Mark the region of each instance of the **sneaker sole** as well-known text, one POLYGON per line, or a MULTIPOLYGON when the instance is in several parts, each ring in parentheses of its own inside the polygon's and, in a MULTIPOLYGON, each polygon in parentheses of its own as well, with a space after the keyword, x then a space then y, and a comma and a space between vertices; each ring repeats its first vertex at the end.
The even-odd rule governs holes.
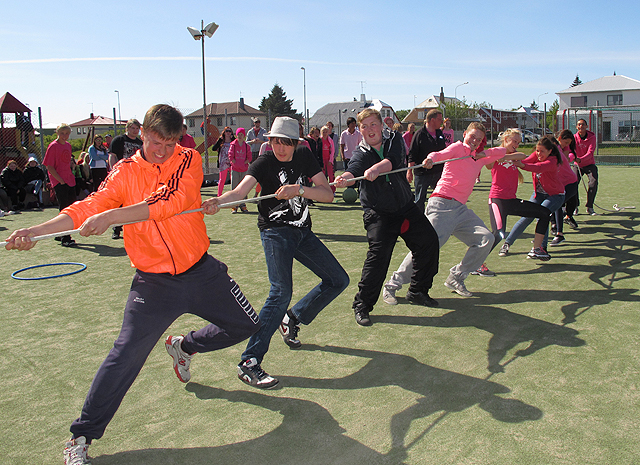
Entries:
POLYGON ((281 323, 278 329, 282 337, 283 341, 286 345, 292 349, 297 349, 301 348, 302 344, 299 340, 292 340, 287 337, 286 332, 283 328, 284 325, 281 323))
POLYGON ((173 361, 173 365, 174 371, 181 382, 186 383, 190 381, 190 375, 185 381, 181 375, 178 368, 178 364, 177 360, 178 356, 172 344, 173 337, 169 335, 165 341, 165 347, 168 354, 172 357, 173 361))
POLYGON ((485 274, 480 272, 474 271, 469 274, 484 277, 494 277, 498 275, 496 273, 490 274, 485 274))
POLYGON ((538 260, 543 261, 545 262, 550 260, 551 258, 550 256, 546 257, 534 256, 529 256, 528 254, 527 258, 530 259, 538 260))
POLYGON ((457 289, 456 287, 449 283, 445 281, 444 285, 451 290, 459 295, 463 297, 471 297, 474 295, 470 292, 464 293, 464 292, 457 289))
POLYGON ((273 384, 265 385, 260 385, 256 383, 252 383, 250 379, 252 378, 247 375, 238 373, 238 378, 244 383, 250 386, 260 389, 266 390, 275 388, 279 384, 279 380, 275 378, 273 378, 275 382, 273 384))

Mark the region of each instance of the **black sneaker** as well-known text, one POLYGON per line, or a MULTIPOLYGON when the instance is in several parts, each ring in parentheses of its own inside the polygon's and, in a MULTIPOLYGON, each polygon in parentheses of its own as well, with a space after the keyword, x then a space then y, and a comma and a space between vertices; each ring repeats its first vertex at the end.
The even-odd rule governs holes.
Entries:
POLYGON ((566 224, 572 229, 578 229, 578 225, 574 218, 566 216, 563 221, 566 224))
POLYGON ((121 226, 117 226, 113 228, 112 239, 116 240, 121 238, 121 236, 120 234, 122 230, 122 228, 121 226))
POLYGON ((556 246, 560 244, 565 241, 565 240, 564 236, 560 235, 559 235, 555 237, 554 238, 549 244, 549 246, 556 246))
POLYGON ((69 236, 64 236, 61 240, 61 245, 64 247, 74 247, 76 244, 75 240, 74 240, 69 236))
POLYGON ((557 228, 556 224, 551 224, 551 228, 550 230, 552 235, 556 235, 557 233, 557 228))
POLYGON ((439 305, 438 301, 432 298, 426 293, 420 292, 416 292, 408 291, 406 295, 406 300, 414 304, 421 305, 429 307, 438 307, 439 305))
POLYGON ((288 309, 278 329, 285 343, 292 349, 296 349, 300 348, 302 344, 297 338, 298 333, 300 329, 299 322, 291 312, 288 309))
POLYGON ((372 324, 369 313, 368 311, 361 309, 359 310, 355 310, 355 319, 358 324, 362 326, 371 326, 372 324))
POLYGON ((239 379, 248 385, 262 389, 269 389, 274 387, 279 383, 278 379, 267 374, 261 367, 256 358, 251 358, 251 359, 243 361, 237 367, 239 379))

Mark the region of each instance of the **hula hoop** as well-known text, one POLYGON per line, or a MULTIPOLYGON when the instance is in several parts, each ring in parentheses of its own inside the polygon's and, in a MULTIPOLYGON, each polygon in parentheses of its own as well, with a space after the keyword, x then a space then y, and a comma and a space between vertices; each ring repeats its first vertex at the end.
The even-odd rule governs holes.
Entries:
POLYGON ((56 263, 37 265, 24 268, 16 271, 11 274, 11 277, 18 280, 39 280, 55 278, 67 276, 79 273, 87 268, 86 264, 74 262, 64 262, 62 263, 56 263), (17 275, 22 272, 32 269, 51 266, 58 266, 61 265, 76 265, 81 267, 76 270, 67 273, 55 275, 39 277, 32 277, 28 278, 22 277, 18 277, 17 275))

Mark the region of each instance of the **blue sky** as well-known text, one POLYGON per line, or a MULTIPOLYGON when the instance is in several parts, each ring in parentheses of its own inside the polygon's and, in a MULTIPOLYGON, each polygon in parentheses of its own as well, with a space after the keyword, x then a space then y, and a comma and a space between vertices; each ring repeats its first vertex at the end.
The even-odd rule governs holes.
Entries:
POLYGON ((186 27, 214 21, 221 27, 205 44, 208 103, 238 100, 241 95, 249 105, 256 107, 277 81, 300 113, 303 109, 303 65, 306 69, 307 105, 311 114, 325 103, 351 100, 363 91, 370 98, 379 98, 397 109, 408 109, 444 88, 446 96, 453 96, 458 84, 457 96, 468 101, 487 102, 502 110, 538 101, 551 105, 557 92, 570 86, 577 73, 584 82, 615 73, 640 80, 640 48, 633 37, 638 28, 640 7, 636 1, 583 2, 531 1, 469 1, 429 2, 422 0, 391 2, 353 0, 349 2, 274 1, 258 2, 183 1, 69 1, 61 3, 39 1, 5 3, 0 28, 0 94, 8 91, 35 111, 41 106, 45 125, 74 122, 88 117, 90 112, 111 117, 119 90, 122 118, 139 117, 154 103, 170 103, 188 112, 202 107, 201 45, 189 35, 186 27))

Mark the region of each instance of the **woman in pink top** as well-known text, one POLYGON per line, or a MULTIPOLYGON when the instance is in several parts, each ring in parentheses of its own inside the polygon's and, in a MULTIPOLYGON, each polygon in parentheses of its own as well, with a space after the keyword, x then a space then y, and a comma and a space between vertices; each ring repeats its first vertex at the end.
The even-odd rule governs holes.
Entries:
POLYGON ((453 143, 454 141, 454 131, 452 128, 452 126, 450 118, 445 118, 443 122, 443 126, 442 131, 445 139, 445 143, 447 147, 453 143))
POLYGON ((565 184, 565 197, 566 213, 564 208, 560 208, 554 212, 554 216, 552 219, 552 233, 555 225, 556 235, 549 245, 552 246, 558 245, 564 242, 563 223, 568 224, 573 230, 578 228, 577 223, 573 217, 573 214, 577 205, 578 179, 570 164, 570 159, 575 158, 576 145, 573 133, 569 130, 565 129, 558 134, 559 149, 563 157, 563 162, 560 166, 559 174, 561 182, 565 184))
MULTIPOLYGON (((249 164, 252 159, 252 154, 250 145, 245 142, 246 137, 245 128, 238 128, 236 131, 236 139, 231 143, 229 151, 229 158, 231 166, 231 184, 232 190, 238 186, 244 177, 248 170, 249 164)), ((244 213, 248 212, 246 205, 243 204, 239 206, 240 210, 244 213)), ((232 213, 237 213, 238 207, 232 207, 232 213)))
MULTIPOLYGON (((323 126, 321 130, 321 136, 322 152, 323 164, 322 168, 330 183, 334 182, 335 179, 333 166, 335 154, 335 145, 333 141, 329 136, 330 131, 328 126, 323 126)), ((336 187, 331 185, 332 190, 335 194, 336 187)))
POLYGON ((230 167, 229 153, 231 144, 235 139, 235 137, 231 128, 227 126, 224 129, 218 140, 212 148, 212 150, 218 152, 218 167, 219 171, 218 192, 217 196, 219 197, 222 195, 224 187, 230 167))
MULTIPOLYGON (((524 160, 513 162, 520 168, 532 172, 534 191, 530 200, 547 208, 551 213, 561 207, 565 197, 564 186, 558 176, 558 167, 562 162, 562 156, 559 152, 556 139, 551 136, 545 136, 536 144, 536 151, 524 160)), ((534 217, 522 217, 514 226, 505 241, 501 253, 507 254, 510 247, 532 221, 534 217)), ((551 258, 546 251, 548 232, 545 233, 541 246, 532 248, 527 257, 546 261, 551 258)))
MULTIPOLYGON (((522 176, 515 162, 511 160, 499 160, 486 167, 491 170, 492 183, 489 195, 489 208, 492 230, 495 240, 492 249, 506 237, 506 220, 508 215, 516 215, 522 217, 539 218, 536 226, 534 242, 534 248, 541 247, 549 222, 551 212, 545 207, 537 203, 519 199, 516 195, 518 186, 522 181, 522 176)), ((521 141, 521 132, 517 129, 508 129, 504 132, 501 146, 507 148, 507 154, 513 154, 517 149, 521 141)), ((499 255, 504 257, 508 252, 509 246, 505 244, 500 250, 499 255)), ((514 158, 514 160, 521 160, 525 158, 524 153, 522 156, 514 158)))
POLYGON ((579 178, 586 174, 588 178, 588 186, 587 199, 585 205, 587 214, 591 215, 595 215, 593 207, 598 187, 598 172, 594 156, 597 143, 596 135, 588 129, 587 121, 583 119, 579 119, 576 126, 577 131, 574 138, 576 144, 575 159, 576 165, 574 170, 579 178))

